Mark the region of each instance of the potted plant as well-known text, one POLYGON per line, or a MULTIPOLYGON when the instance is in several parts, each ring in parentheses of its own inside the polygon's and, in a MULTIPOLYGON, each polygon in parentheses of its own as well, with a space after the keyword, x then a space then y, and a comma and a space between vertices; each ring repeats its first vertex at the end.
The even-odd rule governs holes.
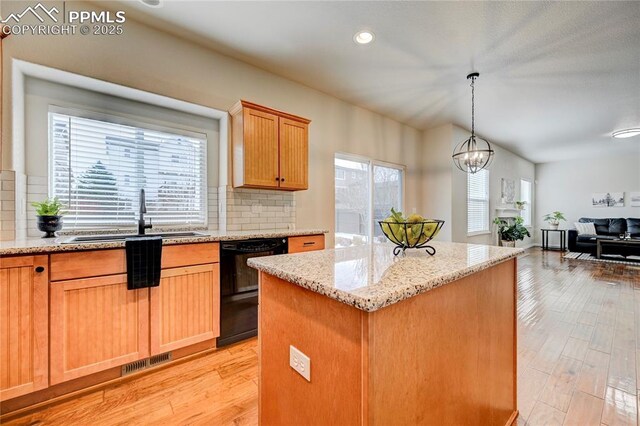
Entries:
POLYGON ((41 202, 33 202, 31 206, 35 207, 38 220, 37 223, 39 231, 45 232, 44 238, 50 238, 55 237, 55 232, 62 228, 62 211, 63 206, 56 196, 53 198, 48 198, 41 202))
POLYGON ((495 218, 493 223, 498 226, 498 233, 502 242, 502 245, 508 247, 515 247, 516 240, 522 240, 526 237, 530 237, 530 233, 523 224, 524 220, 521 216, 517 216, 511 224, 504 219, 500 218, 495 218))
POLYGON ((522 210, 526 207, 524 206, 528 203, 525 201, 516 201, 515 203, 516 209, 521 210, 522 210))
POLYGON ((562 212, 556 211, 553 212, 545 215, 544 217, 544 221, 548 221, 550 229, 557 230, 559 225, 560 221, 566 221, 566 220, 562 212))

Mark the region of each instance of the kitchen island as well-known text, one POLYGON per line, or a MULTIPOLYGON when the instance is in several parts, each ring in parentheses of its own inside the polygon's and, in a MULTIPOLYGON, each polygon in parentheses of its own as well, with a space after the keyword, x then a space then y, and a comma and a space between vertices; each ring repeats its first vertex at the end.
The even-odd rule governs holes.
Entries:
POLYGON ((391 245, 383 244, 250 259, 248 264, 260 270, 259 343, 260 352, 259 417, 261 424, 326 424, 345 425, 374 424, 502 425, 514 423, 516 416, 516 257, 522 249, 453 243, 433 242, 437 252, 433 257, 419 250, 407 251, 406 256, 393 257, 391 245), (303 363, 304 355, 311 360, 302 375, 289 364, 303 363), (297 348, 303 355, 291 354, 297 348))

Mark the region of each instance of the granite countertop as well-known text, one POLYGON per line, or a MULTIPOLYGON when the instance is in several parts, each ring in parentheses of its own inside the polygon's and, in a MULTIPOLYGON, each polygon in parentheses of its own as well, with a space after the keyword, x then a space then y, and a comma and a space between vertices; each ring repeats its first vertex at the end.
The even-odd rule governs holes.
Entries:
MULTIPOLYGON (((84 242, 65 244, 61 242, 73 237, 68 235, 62 237, 49 239, 37 238, 31 238, 7 241, 0 241, 0 256, 10 255, 88 250, 120 248, 124 248, 125 244, 123 241, 84 242)), ((272 238, 324 234, 329 232, 325 229, 300 229, 296 230, 273 230, 239 231, 220 232, 216 231, 195 231, 206 235, 200 236, 163 239, 163 245, 213 242, 220 241, 227 241, 256 238, 272 238)), ((151 237, 154 233, 146 233, 151 237)))
POLYGON ((504 247, 442 242, 431 242, 438 252, 434 256, 430 256, 423 250, 407 250, 406 255, 394 257, 392 244, 379 244, 255 258, 248 259, 248 264, 257 269, 310 290, 367 312, 371 312, 441 286, 477 272, 521 254, 525 250, 504 247))

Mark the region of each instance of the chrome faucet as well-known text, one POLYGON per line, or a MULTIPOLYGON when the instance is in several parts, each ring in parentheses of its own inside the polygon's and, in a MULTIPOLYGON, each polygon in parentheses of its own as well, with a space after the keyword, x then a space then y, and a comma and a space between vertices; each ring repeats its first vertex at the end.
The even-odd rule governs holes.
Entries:
POLYGON ((151 229, 152 227, 151 219, 149 219, 149 224, 145 224, 144 214, 147 212, 146 207, 145 193, 144 189, 140 189, 140 207, 139 211, 138 230, 138 235, 145 235, 146 229, 151 229))

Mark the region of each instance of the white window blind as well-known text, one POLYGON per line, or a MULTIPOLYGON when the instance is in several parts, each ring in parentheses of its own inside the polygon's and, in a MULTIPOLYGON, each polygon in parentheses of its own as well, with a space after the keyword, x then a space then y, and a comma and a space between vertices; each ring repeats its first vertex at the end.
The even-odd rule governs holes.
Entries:
POLYGON ((489 170, 483 169, 474 174, 469 173, 467 176, 467 222, 468 226, 467 233, 471 234, 489 232, 489 170))
POLYGON ((181 130, 155 129, 140 123, 136 126, 125 125, 101 119, 93 119, 53 112, 49 112, 51 160, 50 191, 52 196, 58 197, 66 207, 64 222, 66 229, 117 227, 129 227, 135 225, 138 217, 140 188, 144 188, 146 193, 147 216, 156 225, 205 225, 207 220, 206 197, 206 136, 181 130))
POLYGON ((531 226, 532 222, 532 182, 522 179, 520 182, 520 201, 525 201, 526 203, 522 212, 522 216, 524 220, 524 226, 531 226))

